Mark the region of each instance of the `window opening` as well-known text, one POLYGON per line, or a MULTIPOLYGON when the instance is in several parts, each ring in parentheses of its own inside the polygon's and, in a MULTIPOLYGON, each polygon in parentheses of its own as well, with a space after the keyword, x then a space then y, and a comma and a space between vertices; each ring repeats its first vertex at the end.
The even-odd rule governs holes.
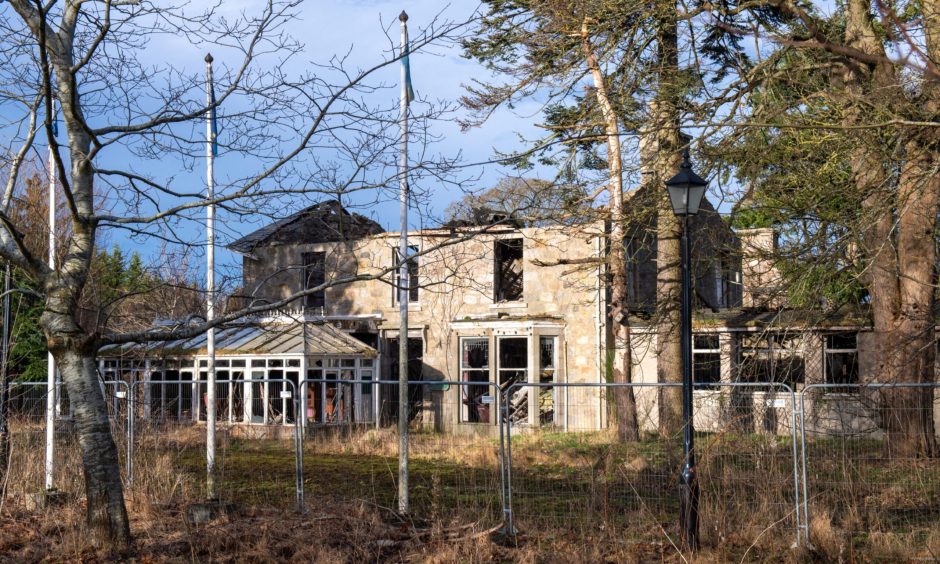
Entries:
POLYGON ((710 334, 706 335, 694 335, 692 355, 693 359, 693 380, 695 388, 706 389, 721 381, 720 342, 718 334, 710 334))
POLYGON ((507 239, 495 241, 495 278, 494 282, 495 294, 495 302, 518 301, 523 300, 523 239, 507 239))
MULTIPOLYGON (((325 252, 307 252, 302 254, 303 268, 303 285, 304 291, 317 287, 325 283, 325 252)), ((325 307, 325 291, 322 289, 304 296, 304 307, 307 309, 321 309, 325 307)))

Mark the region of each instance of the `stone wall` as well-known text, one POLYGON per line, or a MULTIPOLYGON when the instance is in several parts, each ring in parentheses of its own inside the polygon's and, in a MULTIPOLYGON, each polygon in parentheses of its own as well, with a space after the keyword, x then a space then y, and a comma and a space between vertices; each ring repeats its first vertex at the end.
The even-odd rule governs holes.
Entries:
MULTIPOLYGON (((513 336, 529 338, 529 379, 537 381, 537 355, 533 352, 540 336, 557 337, 558 362, 556 382, 597 382, 602 376, 603 311, 602 268, 596 261, 585 264, 558 264, 559 259, 595 259, 601 247, 602 224, 587 226, 513 229, 508 227, 471 237, 445 230, 416 232, 409 237, 409 244, 419 247, 419 300, 409 306, 409 334, 423 338, 423 378, 427 380, 459 380, 459 337, 484 337, 490 340, 490 380, 497 382, 497 342, 500 337, 513 336), (495 241, 507 238, 523 238, 524 255, 523 300, 516 302, 494 303, 495 241)), ((354 276, 381 276, 377 279, 350 282, 326 289, 324 314, 328 317, 371 316, 382 338, 397 338, 400 316, 390 273, 398 243, 398 233, 387 233, 352 242, 275 245, 256 250, 254 257, 245 257, 246 292, 261 302, 283 298, 302 289, 302 252, 326 252, 326 279, 335 281, 354 276)), ((597 388, 567 389, 568 404, 579 409, 557 410, 555 421, 558 426, 596 428, 605 423, 602 395, 597 388)), ((468 432, 492 432, 492 427, 474 430, 475 424, 459 424, 460 391, 456 385, 446 392, 454 397, 443 399, 444 412, 430 416, 437 424, 468 432)), ((530 405, 535 406, 533 394, 530 405)))

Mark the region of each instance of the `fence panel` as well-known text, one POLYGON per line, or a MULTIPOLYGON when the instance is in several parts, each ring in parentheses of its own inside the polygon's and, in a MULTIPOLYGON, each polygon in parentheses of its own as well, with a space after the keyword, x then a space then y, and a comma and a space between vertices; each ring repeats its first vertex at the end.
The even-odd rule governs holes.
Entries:
MULTIPOLYGON (((432 522, 438 525, 475 523, 482 527, 498 525, 503 517, 499 424, 496 413, 499 402, 499 388, 489 382, 415 381, 409 383, 410 422, 409 445, 409 512, 413 518, 432 522)), ((309 399, 304 438, 304 466, 308 507, 328 506, 333 501, 357 501, 392 510, 397 508, 398 460, 398 433, 393 420, 397 417, 398 381, 310 379, 301 383, 302 395, 309 399), (336 400, 323 404, 316 401, 315 390, 320 390, 321 397, 336 400), (324 418, 321 408, 324 404, 329 411, 324 418), (388 425, 376 425, 376 415, 379 421, 388 425), (367 411, 364 402, 372 403, 367 411)))
POLYGON ((940 555, 940 464, 936 462, 937 422, 940 412, 940 401, 937 397, 938 384, 872 384, 809 385, 799 394, 802 408, 804 512, 808 515, 809 540, 829 554, 864 554, 881 559, 908 558, 916 555, 932 559, 940 555))
MULTIPOLYGON (((620 543, 671 542, 678 546, 679 472, 683 462, 681 427, 668 435, 658 432, 659 413, 654 400, 670 390, 677 394, 682 387, 675 384, 541 384, 517 382, 505 390, 502 417, 506 420, 508 496, 511 525, 523 531, 553 529, 589 542, 611 537, 620 543), (636 401, 641 433, 639 441, 620 441, 607 410, 610 395, 632 392, 636 401)), ((718 384, 694 393, 697 466, 700 488, 700 537, 705 544, 766 542, 779 543, 780 535, 796 535, 798 518, 794 394, 784 386, 772 384, 718 384)))
MULTIPOLYGON (((216 493, 221 500, 235 502, 243 506, 296 506, 303 503, 301 459, 299 453, 300 436, 299 399, 294 382, 284 379, 243 379, 231 381, 216 381, 216 493)), ((207 384, 205 380, 182 379, 143 381, 136 383, 132 392, 136 402, 135 446, 134 450, 135 488, 161 503, 182 503, 204 498, 206 494, 206 412, 207 384)))
MULTIPOLYGON (((46 445, 46 412, 48 395, 46 382, 14 382, 10 383, 8 408, 10 439, 10 474, 7 481, 9 498, 26 504, 29 496, 45 491, 46 445)), ((60 383, 56 388, 56 415, 54 428, 53 459, 53 488, 71 494, 84 491, 81 454, 65 386, 60 383)), ((122 381, 100 382, 108 412, 113 437, 118 450, 123 478, 127 478, 126 465, 129 460, 128 437, 127 383, 122 381)))

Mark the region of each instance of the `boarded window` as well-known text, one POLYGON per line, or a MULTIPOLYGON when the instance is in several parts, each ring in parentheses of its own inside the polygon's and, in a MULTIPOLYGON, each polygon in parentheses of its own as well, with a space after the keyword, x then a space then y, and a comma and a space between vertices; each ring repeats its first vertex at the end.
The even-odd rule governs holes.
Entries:
POLYGON ((507 239, 495 242, 495 277, 494 284, 495 292, 494 301, 498 302, 513 301, 519 301, 523 299, 523 239, 507 239))
MULTIPOLYGON (((317 287, 325 283, 325 252, 308 252, 302 254, 303 266, 303 278, 304 282, 303 287, 304 291, 317 287)), ((325 307, 325 291, 322 289, 304 296, 304 307, 308 309, 316 309, 325 307)))

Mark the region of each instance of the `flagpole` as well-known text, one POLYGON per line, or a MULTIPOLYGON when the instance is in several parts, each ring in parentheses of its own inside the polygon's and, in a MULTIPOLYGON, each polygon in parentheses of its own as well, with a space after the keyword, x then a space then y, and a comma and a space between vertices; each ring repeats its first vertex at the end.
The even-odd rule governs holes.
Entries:
MULTIPOLYGON (((47 491, 54 489, 54 460, 55 448, 54 444, 55 432, 55 409, 57 401, 56 371, 54 358, 50 350, 47 354, 46 440, 45 451, 45 487, 47 491)), ((54 157, 52 140, 48 143, 49 200, 48 221, 49 225, 48 240, 48 264, 51 270, 55 271, 55 256, 56 248, 55 233, 56 211, 56 166, 54 157)), ((52 119, 56 120, 56 103, 53 97, 52 104, 52 119)))
POLYGON ((399 310, 400 316, 399 339, 399 408, 398 421, 399 443, 399 466, 398 509, 401 514, 407 514, 409 510, 409 441, 408 360, 408 331, 409 265, 407 260, 408 252, 408 210, 409 190, 407 178, 408 154, 408 121, 409 87, 407 14, 403 10, 400 15, 402 59, 400 75, 400 148, 399 165, 400 213, 399 270, 399 310))
MULTIPOLYGON (((205 56, 206 67, 207 111, 207 141, 206 146, 207 168, 207 226, 207 305, 206 320, 211 323, 215 318, 214 243, 214 230, 215 208, 211 202, 214 196, 214 160, 216 139, 212 65, 213 59, 210 53, 205 56)), ((216 420, 216 376, 215 353, 215 330, 211 326, 207 331, 207 344, 208 366, 206 398, 206 415, 207 441, 206 462, 207 478, 206 482, 208 500, 216 499, 215 474, 216 420)))

